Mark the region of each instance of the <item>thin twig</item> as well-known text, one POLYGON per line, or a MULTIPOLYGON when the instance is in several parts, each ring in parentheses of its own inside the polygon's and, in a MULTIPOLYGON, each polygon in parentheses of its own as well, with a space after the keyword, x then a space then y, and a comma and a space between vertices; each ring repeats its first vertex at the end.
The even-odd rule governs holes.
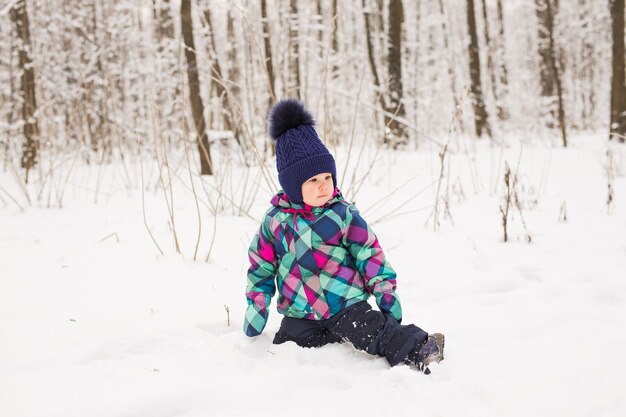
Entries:
MULTIPOLYGON (((223 173, 220 184, 218 197, 216 203, 216 209, 214 213, 213 232, 209 249, 204 261, 208 263, 214 244, 216 236, 217 228, 217 223, 218 209, 222 194, 223 186, 226 175, 223 173)), ((230 160, 230 153, 228 153, 228 160, 230 160)))
POLYGON ((355 99, 354 110, 352 124, 350 141, 348 145, 348 152, 345 164, 340 183, 343 184, 347 172, 355 137, 356 129, 356 123, 358 112, 358 108, 359 98, 362 90, 365 71, 365 66, 363 66, 359 83, 359 87, 355 99))
MULTIPOLYGON (((432 137, 422 130, 415 126, 407 120, 405 118, 399 117, 395 114, 384 110, 373 104, 368 101, 359 101, 358 98, 356 104, 372 110, 392 120, 402 124, 409 130, 419 133, 420 137, 442 148, 445 146, 445 145, 432 137)), ((338 88, 334 88, 330 91, 334 94, 348 98, 354 99, 354 93, 351 91, 343 91, 338 88)))
POLYGON ((153 242, 161 254, 161 255, 165 255, 158 244, 147 223, 146 217, 145 204, 144 175, 143 164, 143 160, 141 151, 141 147, 139 147, 139 151, 141 171, 141 185, 142 207, 143 221, 146 228, 153 242))
POLYGON ((445 157, 448 147, 449 141, 444 147, 442 151, 438 154, 440 159, 440 173, 438 181, 437 189, 435 198, 434 211, 433 230, 436 231, 439 224, 439 196, 442 182, 444 177, 445 157))
POLYGON ((511 172, 508 164, 505 160, 504 184, 505 186, 505 205, 504 209, 501 204, 499 207, 502 217, 502 222, 504 237, 504 242, 508 242, 508 234, 507 230, 508 222, 508 217, 509 209, 511 201, 511 181, 510 176, 511 172))
POLYGON ((195 247, 194 251, 193 260, 196 261, 200 242, 201 238, 202 228, 201 214, 198 200, 198 196, 195 187, 193 179, 192 171, 189 158, 189 149, 188 143, 186 139, 189 135, 187 124, 185 121, 183 125, 184 128, 185 136, 183 139, 186 158, 190 181, 195 204, 197 212, 198 222, 198 233, 195 247))
POLYGON ((425 206, 411 210, 401 212, 390 215, 387 216, 383 219, 378 220, 377 223, 380 224, 387 221, 397 217, 401 217, 407 215, 412 214, 426 210, 431 209, 432 209, 432 206, 428 205, 429 206, 425 206))
POLYGON ((363 210, 363 215, 367 215, 370 216, 379 209, 374 210, 378 205, 387 201, 389 197, 395 194, 396 192, 404 187, 412 181, 419 177, 419 175, 415 175, 403 183, 392 190, 387 194, 380 198, 375 203, 363 210))
POLYGON ((120 244, 120 240, 117 233, 115 232, 112 233, 101 239, 100 238, 100 242, 102 242, 112 237, 116 237, 115 238, 118 244, 119 242, 120 244))
POLYGON ((386 217, 396 213, 398 210, 416 198, 425 191, 431 187, 437 182, 433 181, 432 183, 423 188, 411 197, 404 202, 396 206, 395 208, 384 215, 375 220, 376 221, 371 222, 371 224, 375 224, 377 223, 386 217))
MULTIPOLYGON (((155 140, 154 146, 155 152, 155 157, 159 170, 159 179, 161 184, 169 215, 176 252, 181 253, 180 247, 176 231, 174 217, 173 196, 171 176, 171 172, 168 161, 166 149, 163 149, 163 156, 164 160, 163 162, 166 168, 169 180, 169 200, 168 197, 168 189, 165 184, 163 176, 163 170, 159 160, 157 144, 155 140)), ((150 95, 152 103, 149 107, 153 118, 153 125, 159 132, 160 130, 158 117, 155 117, 153 95, 151 85, 150 87, 150 95)), ((155 131, 155 136, 159 136, 162 148, 164 148, 164 142, 162 136, 155 131)))
POLYGON ((520 200, 518 191, 517 190, 519 168, 520 168, 523 148, 523 143, 521 143, 519 156, 515 174, 514 173, 512 184, 513 194, 514 200, 514 204, 518 211, 523 227, 526 232, 526 238, 529 244, 532 242, 532 238, 528 230, 522 210, 521 200, 520 200))
POLYGON ((605 168, 607 179, 607 198, 606 203, 607 213, 610 213, 611 211, 612 204, 614 200, 614 186, 613 188, 614 173, 613 154, 611 149, 608 149, 606 153, 607 157, 607 162, 605 168))
POLYGON ((19 172, 17 171, 13 162, 14 161, 12 159, 8 165, 13 176, 20 189, 24 195, 29 205, 33 204, 32 203, 31 199, 28 192, 25 181, 20 176, 19 172))
POLYGON ((23 212, 25 211, 22 205, 19 204, 19 203, 7 190, 0 186, 0 190, 4 192, 8 197, 10 199, 18 206, 21 212, 23 212))

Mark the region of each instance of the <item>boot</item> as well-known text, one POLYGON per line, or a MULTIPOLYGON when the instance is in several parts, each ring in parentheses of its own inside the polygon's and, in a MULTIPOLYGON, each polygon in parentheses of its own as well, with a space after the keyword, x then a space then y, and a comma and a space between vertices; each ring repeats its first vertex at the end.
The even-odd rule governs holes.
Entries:
POLYGON ((415 366, 417 370, 427 375, 431 373, 430 369, 427 366, 434 362, 437 363, 444 359, 443 355, 444 351, 445 338, 443 334, 439 333, 436 333, 429 335, 426 341, 418 350, 411 353, 404 362, 411 366, 415 366))

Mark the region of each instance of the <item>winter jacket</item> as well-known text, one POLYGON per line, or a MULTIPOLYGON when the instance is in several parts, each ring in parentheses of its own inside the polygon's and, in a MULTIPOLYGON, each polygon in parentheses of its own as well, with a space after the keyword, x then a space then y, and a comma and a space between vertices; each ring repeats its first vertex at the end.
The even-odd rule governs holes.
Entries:
POLYGON ((374 295, 380 311, 400 321, 402 316, 400 302, 396 294, 396 274, 386 259, 376 236, 360 215, 356 207, 346 202, 339 191, 335 190, 333 197, 323 207, 314 207, 292 203, 282 191, 271 199, 272 206, 266 213, 258 232, 254 237, 249 248, 250 265, 247 276, 247 308, 244 324, 244 332, 249 336, 258 336, 266 326, 270 301, 277 289, 279 293, 277 307, 279 313, 289 317, 316 320, 327 319, 349 306, 369 298, 370 294, 374 295))

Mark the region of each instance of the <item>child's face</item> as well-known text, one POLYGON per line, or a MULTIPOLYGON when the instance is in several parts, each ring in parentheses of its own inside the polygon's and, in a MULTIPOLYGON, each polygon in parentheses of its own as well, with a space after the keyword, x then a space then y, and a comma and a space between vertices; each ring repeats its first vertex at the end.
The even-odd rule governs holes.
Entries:
POLYGON ((333 181, 331 173, 322 173, 310 178, 302 184, 302 194, 304 203, 314 207, 319 207, 323 205, 331 198, 333 191, 333 181))

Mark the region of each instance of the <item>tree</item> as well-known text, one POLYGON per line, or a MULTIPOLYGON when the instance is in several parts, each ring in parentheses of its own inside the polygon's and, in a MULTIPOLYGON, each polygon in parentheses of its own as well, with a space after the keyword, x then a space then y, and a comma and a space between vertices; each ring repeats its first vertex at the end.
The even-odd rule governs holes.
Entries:
POLYGON ((474 0, 467 0, 467 20, 470 39, 469 50, 469 69, 471 81, 470 92, 470 97, 472 104, 474 115, 475 131, 477 136, 480 137, 485 133, 491 137, 491 131, 488 119, 488 114, 485 106, 481 82, 481 77, 480 58, 475 16, 474 0))
POLYGON ((163 40, 173 39, 175 35, 174 27, 174 23, 171 12, 170 0, 160 0, 158 3, 157 0, 153 0, 153 10, 155 19, 158 23, 156 27, 156 35, 159 46, 159 52, 162 52, 165 46, 161 44, 163 40))
MULTIPOLYGON (((567 70, 562 65, 563 83, 568 91, 566 102, 568 110, 570 129, 595 129, 591 119, 595 111, 595 103, 596 95, 599 91, 594 79, 598 71, 597 58, 598 53, 605 54, 610 61, 610 47, 608 43, 603 46, 601 51, 597 49, 598 43, 595 36, 598 30, 596 22, 604 17, 597 12, 595 0, 574 0, 577 7, 567 8, 563 7, 559 12, 562 16, 560 20, 568 23, 567 52, 567 70)), ((610 24, 607 18, 604 35, 608 39, 610 35, 610 24)), ((606 65, 605 75, 610 78, 610 66, 606 65)), ((610 17, 609 7, 605 6, 606 12, 605 16, 610 17)), ((606 81, 608 86, 611 81, 606 81)), ((605 90, 610 94, 610 89, 605 90)), ((562 57, 559 61, 565 61, 562 57)), ((611 100, 607 98, 607 104, 611 100)), ((560 55, 565 57, 564 52, 560 55)))
POLYGON ((100 44, 102 25, 98 17, 97 1, 93 1, 85 10, 88 20, 85 26, 88 27, 88 32, 92 38, 90 47, 83 52, 82 56, 85 67, 88 67, 90 62, 92 62, 88 79, 84 81, 82 86, 83 96, 83 102, 88 104, 86 112, 86 119, 91 146, 94 151, 103 150, 102 157, 104 159, 107 153, 111 153, 110 136, 107 129, 106 115, 107 111, 106 107, 103 77, 103 65, 101 55, 98 51, 93 52, 94 46, 100 44))
MULTIPOLYGON (((234 92, 229 85, 231 80, 224 77, 217 50, 211 15, 211 11, 208 6, 204 11, 204 23, 208 30, 208 35, 209 41, 207 46, 211 62, 211 68, 210 72, 212 89, 220 100, 221 107, 219 112, 222 118, 224 130, 232 132, 235 139, 240 144, 239 132, 234 121, 233 103, 237 98, 233 96, 234 92)), ((229 50, 229 59, 234 58, 230 63, 232 68, 237 68, 236 56, 231 58, 229 50)), ((232 29, 227 29, 229 36, 233 36, 232 29)), ((228 20, 230 24, 230 16, 228 20)))
MULTIPOLYGON (((498 39, 496 48, 500 66, 500 72, 499 77, 501 86, 503 90, 503 95, 506 96, 508 88, 508 71, 505 56, 505 31, 503 11, 502 0, 497 0, 498 32, 498 39)), ((509 115, 507 109, 503 107, 504 113, 504 119, 508 119, 509 115)))
POLYGON ((262 29, 264 42, 265 64, 265 71, 266 69, 268 80, 269 96, 268 110, 272 104, 276 99, 275 76, 273 67, 272 52, 270 33, 270 29, 267 10, 266 0, 261 0, 262 29))
POLYGON ((338 19, 339 21, 338 12, 338 0, 333 0, 332 5, 332 35, 331 45, 333 60, 332 75, 333 79, 337 78, 338 74, 339 68, 336 57, 339 52, 338 37, 338 19))
POLYGON ((18 51, 19 61, 19 66, 21 73, 21 89, 20 96, 22 107, 22 113, 24 140, 21 165, 26 171, 25 181, 28 182, 29 172, 38 161, 39 135, 38 123, 35 113, 37 109, 37 105, 35 93, 35 79, 31 56, 31 44, 29 22, 25 0, 17 0, 11 9, 11 18, 15 26, 19 41, 18 51))
POLYGON ((485 0, 482 0, 482 11, 484 31, 484 35, 487 52, 487 70, 489 74, 492 93, 497 111, 498 120, 506 120, 506 113, 503 107, 502 100, 500 93, 500 86, 496 74, 494 61, 495 49, 493 40, 492 40, 489 28, 489 21, 488 8, 485 0))
POLYGON ((208 138, 204 116, 204 107, 200 93, 200 83, 198 75, 198 71, 192 24, 191 0, 181 0, 181 27, 184 43, 185 55, 186 59, 190 101, 193 119, 197 137, 201 166, 201 175, 212 175, 213 171, 208 138))
POLYGON ((626 95, 624 33, 624 10, 625 4, 624 0, 610 0, 612 23, 612 33, 613 37, 612 48, 612 71, 611 94, 610 119, 610 133, 609 140, 616 136, 620 142, 624 143, 626 140, 626 95))
POLYGON ((230 85, 228 92, 230 99, 229 106, 232 117, 235 111, 234 107, 238 108, 239 104, 235 107, 234 102, 240 103, 240 88, 241 80, 238 56, 237 39, 235 28, 235 20, 232 11, 228 9, 227 16, 227 28, 228 46, 227 51, 229 68, 228 66, 228 78, 230 85))
MULTIPOLYGON (((367 7, 366 0, 362 0, 363 9, 364 11, 365 33, 368 55, 368 61, 373 78, 376 90, 380 91, 382 87, 377 68, 376 58, 376 54, 374 50, 374 46, 372 24, 370 17, 371 13, 367 7)), ((378 96, 383 111, 386 111, 387 105, 383 94, 379 93, 378 96)))
MULTIPOLYGON (((446 12, 444 8, 443 0, 438 1, 440 16, 441 14, 441 28, 444 48, 447 52, 447 62, 448 76, 450 85, 450 89, 455 109, 460 109, 459 95, 457 89, 455 70, 455 64, 454 52, 450 46, 448 25, 446 23, 446 12)), ((461 132, 465 132, 465 128, 462 117, 455 117, 455 123, 457 123, 458 127, 461 132)))
POLYGON ((287 89, 287 94, 300 99, 302 98, 302 89, 300 69, 299 36, 299 18, 297 0, 290 0, 289 29, 289 74, 287 78, 290 86, 287 89))
POLYGON ((388 126, 392 136, 393 146, 395 147, 401 144, 407 144, 408 137, 404 123, 399 121, 398 118, 405 118, 406 114, 403 101, 402 66, 402 27, 404 19, 404 14, 402 0, 390 0, 388 5, 389 17, 388 46, 389 90, 389 106, 388 111, 392 113, 394 117, 390 119, 388 126))
POLYGON ((177 63, 177 59, 179 47, 176 38, 172 6, 169 0, 153 0, 153 8, 156 25, 155 30, 155 35, 157 43, 156 70, 156 81, 159 87, 156 91, 158 103, 154 103, 157 110, 161 110, 161 117, 165 123, 162 129, 169 133, 173 131, 178 124, 181 112, 181 82, 182 78, 180 67, 177 63))
POLYGON ((555 103, 557 107, 557 119, 560 129, 564 148, 567 146, 567 139, 563 98, 563 92, 561 80, 557 63, 556 50, 554 35, 554 20, 557 1, 553 0, 535 0, 536 10, 536 14, 538 19, 539 47, 539 54, 541 58, 540 78, 541 82, 541 94, 545 102, 544 106, 551 109, 549 114, 553 115, 547 121, 547 125, 550 127, 554 125, 554 112, 553 110, 555 103))
POLYGON ((374 37, 378 31, 382 29, 384 25, 380 18, 383 14, 382 3, 377 3, 377 10, 378 22, 372 22, 370 12, 365 0, 363 0, 363 4, 368 60, 374 81, 375 88, 378 93, 378 97, 384 116, 385 125, 389 130, 389 135, 385 134, 384 142, 395 147, 407 143, 408 137, 404 123, 399 120, 405 118, 406 113, 403 101, 402 66, 402 26, 404 19, 402 0, 390 0, 388 9, 389 17, 387 39, 387 57, 388 85, 385 92, 380 74, 378 73, 374 37), (377 28, 373 30, 372 23, 377 24, 377 28))
MULTIPOLYGON (((0 25, 0 37, 11 40, 0 44, 0 56, 4 56, 8 55, 8 61, 0 60, 0 103, 12 103, 16 94, 16 86, 13 68, 14 53, 13 52, 15 46, 13 24, 7 25, 0 25)), ((14 122, 15 116, 14 105, 0 105, 0 125, 6 122, 7 129, 3 131, 0 128, 0 147, 2 154, 2 170, 6 171, 7 165, 10 158, 9 153, 11 140, 10 139, 11 135, 9 132, 14 122)))

